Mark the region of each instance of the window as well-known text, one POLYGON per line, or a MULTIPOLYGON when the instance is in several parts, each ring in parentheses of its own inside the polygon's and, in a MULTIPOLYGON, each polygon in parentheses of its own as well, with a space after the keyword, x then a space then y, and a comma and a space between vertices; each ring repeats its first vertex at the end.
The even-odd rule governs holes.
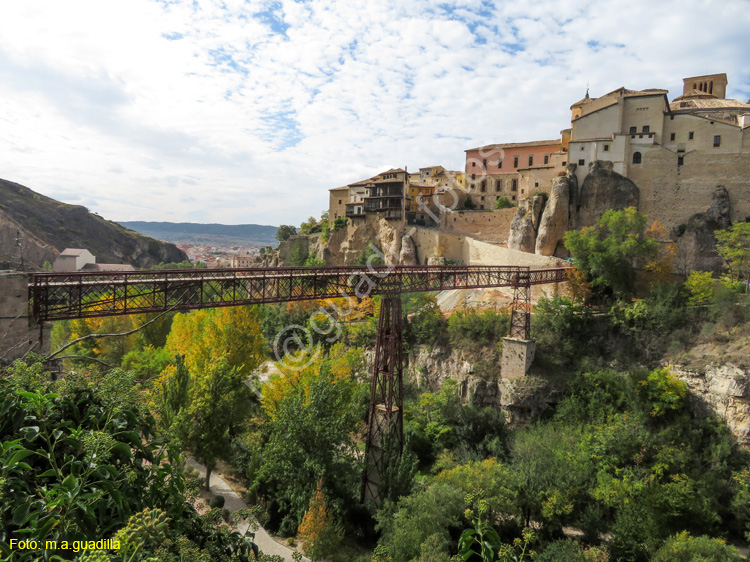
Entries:
POLYGON ((578 161, 578 165, 581 166, 585 165, 585 159, 579 159, 578 161))
POLYGON ((670 135, 670 139, 671 141, 675 141, 676 139, 676 135, 675 133, 671 133, 670 135))
POLYGON ((475 180, 476 178, 476 174, 472 174, 471 177, 472 180, 475 180))
POLYGON ((549 163, 549 155, 545 154, 544 157, 544 163, 545 165, 549 163))
POLYGON ((481 191, 484 192, 486 191, 486 180, 483 180, 481 183, 481 191))
POLYGON ((678 156, 678 158, 677 165, 680 166, 684 164, 684 157, 682 156, 678 156))
POLYGON ((502 167, 503 160, 504 159, 500 158, 498 160, 498 168, 501 169, 502 167))
POLYGON ((670 118, 670 120, 674 120, 674 115, 671 115, 670 118))
POLYGON ((632 163, 635 164, 640 164, 641 162, 641 154, 640 152, 637 152, 633 153, 632 163))
POLYGON ((584 150, 584 146, 582 145, 580 148, 581 152, 582 151, 584 150))
POLYGON ((518 162, 519 158, 518 156, 514 156, 514 165, 513 163, 514 168, 517 168, 518 166, 518 162))
POLYGON ((719 147, 721 144, 721 136, 719 135, 715 135, 713 141, 713 146, 715 147, 719 147))
POLYGON ((485 197, 483 196, 481 196, 481 201, 484 201, 485 199, 485 197))
POLYGON ((476 162, 472 162, 472 167, 476 167, 476 162))
POLYGON ((691 131, 689 133, 689 140, 693 140, 694 138, 694 133, 695 132, 691 131))
POLYGON ((649 133, 650 131, 650 126, 644 124, 642 132, 645 133, 649 133))
POLYGON ((495 185, 496 192, 501 190, 501 182, 502 181, 498 180, 495 185))
POLYGON ((637 131, 637 127, 635 126, 631 126, 630 129, 630 134, 635 134, 637 131))
POLYGON ((535 187, 539 187, 539 183, 537 182, 535 182, 535 187))
POLYGON ((533 166, 533 155, 529 155, 528 161, 528 165, 531 166, 533 166))
POLYGON ((487 169, 486 168, 487 166, 487 160, 485 157, 483 160, 483 168, 487 169))
POLYGON ((516 191, 517 189, 517 179, 513 179, 511 185, 511 189, 512 191, 516 191))
POLYGON ((514 194, 512 197, 512 201, 516 201, 516 197, 514 194))
POLYGON ((340 200, 339 199, 338 204, 342 204, 342 200, 340 200))
POLYGON ((566 161, 563 161, 561 165, 564 166, 566 165, 566 161))
POLYGON ((524 194, 525 192, 525 190, 523 189, 521 189, 521 194, 524 194))
POLYGON ((610 145, 607 144, 603 145, 603 150, 604 152, 608 152, 609 150, 609 146, 610 145))

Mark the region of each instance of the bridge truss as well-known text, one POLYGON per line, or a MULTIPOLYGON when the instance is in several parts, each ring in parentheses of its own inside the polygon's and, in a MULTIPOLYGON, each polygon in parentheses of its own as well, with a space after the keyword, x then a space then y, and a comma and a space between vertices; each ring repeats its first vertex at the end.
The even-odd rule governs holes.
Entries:
POLYGON ((401 293, 477 288, 511 287, 514 291, 511 313, 511 338, 528 339, 530 333, 529 297, 531 285, 566 282, 567 268, 535 269, 507 266, 348 266, 233 269, 212 269, 91 273, 35 273, 30 276, 29 295, 32 316, 39 322, 71 319, 268 303, 382 295, 366 440, 365 467, 360 499, 380 505, 384 474, 390 473, 400 458, 403 446, 403 378, 401 293))

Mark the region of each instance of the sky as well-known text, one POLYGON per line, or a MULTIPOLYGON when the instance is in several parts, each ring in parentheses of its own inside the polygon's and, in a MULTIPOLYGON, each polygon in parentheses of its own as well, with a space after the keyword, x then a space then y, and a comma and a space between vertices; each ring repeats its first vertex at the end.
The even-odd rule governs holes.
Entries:
POLYGON ((462 170, 465 150, 483 144, 553 139, 570 124, 570 105, 584 96, 588 85, 593 98, 618 88, 668 88, 670 100, 682 93, 682 77, 724 72, 729 76, 727 97, 747 101, 750 96, 750 2, 743 0, 624 1, 546 0, 435 2, 427 0, 249 0, 25 0, 0 2, 0 176, 67 203, 83 205, 109 219, 240 224, 296 224, 328 208, 328 189, 358 181, 393 167, 417 168, 434 165, 462 170))

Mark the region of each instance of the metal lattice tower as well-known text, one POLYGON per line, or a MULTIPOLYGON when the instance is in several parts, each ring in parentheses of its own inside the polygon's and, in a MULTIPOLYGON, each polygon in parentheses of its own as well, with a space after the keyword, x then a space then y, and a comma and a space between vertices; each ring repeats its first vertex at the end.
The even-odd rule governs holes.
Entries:
POLYGON ((531 281, 530 270, 517 272, 512 279, 514 288, 514 296, 511 308, 511 324, 509 337, 521 340, 530 340, 530 289, 531 281))
POLYGON ((381 491, 384 477, 391 467, 398 464, 403 450, 403 391, 402 308, 399 292, 385 294, 381 301, 378 332, 376 344, 374 369, 371 386, 371 397, 366 434, 365 468, 361 493, 361 502, 373 502, 379 507, 382 503, 381 491))

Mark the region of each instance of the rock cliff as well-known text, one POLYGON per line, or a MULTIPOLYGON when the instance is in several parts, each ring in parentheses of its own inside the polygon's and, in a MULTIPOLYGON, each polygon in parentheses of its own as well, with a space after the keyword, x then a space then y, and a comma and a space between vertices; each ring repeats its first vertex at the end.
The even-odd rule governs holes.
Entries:
POLYGON ((517 210, 510 227, 510 234, 508 240, 508 248, 532 253, 535 251, 536 239, 542 213, 545 203, 545 197, 541 195, 535 195, 535 196, 524 199, 519 202, 517 210))
POLYGON ((628 207, 638 207, 640 193, 638 187, 629 179, 613 171, 613 162, 596 160, 590 163, 589 172, 582 183, 578 197, 572 228, 578 229, 582 227, 595 225, 607 209, 624 209, 628 207))
POLYGON ((677 254, 676 265, 679 272, 686 273, 692 270, 699 270, 719 272, 723 269, 724 265, 723 261, 716 251, 716 238, 713 231, 728 228, 731 224, 730 216, 731 205, 728 191, 723 186, 718 186, 712 195, 711 204, 706 212, 692 215, 686 224, 673 230, 671 234, 672 238, 677 240, 677 254))
POLYGON ((673 367, 673 372, 686 383, 690 392, 689 397, 689 403, 696 413, 704 415, 715 415, 722 419, 741 445, 750 445, 750 372, 732 363, 727 363, 720 365, 710 365, 698 370, 690 370, 680 367, 673 367))
POLYGON ((520 202, 515 216, 511 224, 508 242, 508 248, 544 255, 563 257, 567 255, 562 243, 565 231, 595 225, 607 209, 622 209, 632 206, 638 207, 639 197, 639 189, 631 180, 613 171, 613 163, 608 161, 594 161, 589 166, 589 172, 579 188, 575 174, 576 164, 568 164, 566 174, 553 180, 549 200, 539 195, 525 199, 520 202))
POLYGON ((553 180, 549 199, 544 208, 535 244, 535 254, 563 257, 567 255, 562 243, 565 232, 570 229, 574 202, 574 197, 577 192, 577 180, 572 170, 564 176, 558 177, 553 180))

